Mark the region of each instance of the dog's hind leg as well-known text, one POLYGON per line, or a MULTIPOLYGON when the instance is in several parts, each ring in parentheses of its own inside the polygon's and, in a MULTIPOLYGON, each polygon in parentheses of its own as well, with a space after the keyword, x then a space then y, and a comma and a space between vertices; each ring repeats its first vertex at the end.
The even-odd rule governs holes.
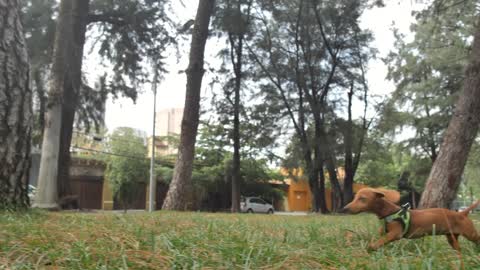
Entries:
POLYGON ((451 246, 453 248, 458 251, 460 251, 460 247, 458 241, 458 234, 447 234, 446 237, 448 241, 448 242, 451 246))

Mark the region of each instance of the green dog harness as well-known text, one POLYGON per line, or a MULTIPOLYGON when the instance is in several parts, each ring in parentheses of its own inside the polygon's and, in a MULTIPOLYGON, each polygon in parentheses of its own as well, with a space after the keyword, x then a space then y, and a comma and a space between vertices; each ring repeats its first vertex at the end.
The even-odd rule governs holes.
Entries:
POLYGON ((408 204, 404 204, 406 205, 402 205, 401 209, 398 211, 394 213, 383 218, 384 226, 384 232, 386 233, 388 232, 387 227, 388 223, 390 223, 394 221, 400 222, 403 228, 402 238, 403 237, 407 234, 407 233, 409 229, 411 220, 410 205, 408 204))

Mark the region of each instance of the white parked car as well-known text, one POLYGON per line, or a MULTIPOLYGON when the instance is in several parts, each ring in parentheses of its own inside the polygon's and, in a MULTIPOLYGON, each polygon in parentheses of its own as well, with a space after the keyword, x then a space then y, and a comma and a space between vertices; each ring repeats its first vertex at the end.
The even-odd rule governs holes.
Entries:
POLYGON ((272 205, 266 202, 262 199, 257 197, 242 197, 240 206, 241 208, 241 212, 252 213, 265 213, 272 214, 274 213, 274 209, 272 205))

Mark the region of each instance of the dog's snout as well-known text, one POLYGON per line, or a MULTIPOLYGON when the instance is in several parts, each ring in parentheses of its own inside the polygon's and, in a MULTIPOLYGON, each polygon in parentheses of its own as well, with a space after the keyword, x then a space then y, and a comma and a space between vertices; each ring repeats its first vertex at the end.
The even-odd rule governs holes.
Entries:
POLYGON ((349 208, 347 207, 343 207, 340 211, 340 213, 349 213, 349 208))

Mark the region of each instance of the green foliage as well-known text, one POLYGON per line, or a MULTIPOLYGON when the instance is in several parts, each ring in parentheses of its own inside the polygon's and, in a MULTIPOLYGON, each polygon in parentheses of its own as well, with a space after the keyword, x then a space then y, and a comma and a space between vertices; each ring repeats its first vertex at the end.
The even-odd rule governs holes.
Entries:
POLYGON ((395 30, 395 50, 391 52, 385 60, 389 66, 388 79, 395 81, 396 89, 383 110, 383 118, 380 127, 383 131, 396 133, 403 128, 414 129, 415 135, 411 138, 404 140, 404 144, 414 152, 429 157, 433 161, 436 157, 443 133, 447 126, 452 115, 454 102, 463 85, 464 71, 471 48, 476 17, 478 13, 475 1, 465 1, 446 0, 442 1, 434 1, 430 7, 416 15, 417 21, 410 27, 415 34, 413 41, 406 41, 405 36, 401 35, 395 30))
POLYGON ((356 178, 357 182, 363 183, 374 187, 381 186, 397 189, 397 184, 401 174, 406 171, 410 172, 409 181, 417 191, 422 191, 431 167, 431 162, 429 158, 417 155, 401 145, 384 138, 379 134, 372 134, 366 141, 364 156, 359 166, 356 178))
POLYGON ((146 158, 147 150, 142 137, 138 136, 135 130, 131 128, 117 128, 112 134, 109 139, 109 151, 113 154, 107 160, 106 178, 108 179, 114 195, 122 202, 125 209, 126 205, 130 202, 133 191, 138 185, 137 183, 146 181, 148 176, 149 164, 146 158))
MULTIPOLYGON (((105 102, 108 95, 115 97, 124 96, 136 100, 138 93, 138 88, 133 86, 149 81, 150 67, 145 65, 147 61, 158 67, 160 71, 164 72, 163 54, 168 46, 176 43, 171 34, 176 27, 164 10, 170 1, 138 0, 89 0, 90 4, 90 13, 88 19, 87 41, 91 41, 92 47, 84 50, 90 54, 94 51, 102 58, 102 62, 111 64, 113 69, 99 77, 94 86, 83 77, 78 100, 76 102, 76 124, 83 129, 89 130, 93 125, 97 130, 102 127, 105 108, 105 102)), ((57 1, 51 0, 23 0, 23 15, 28 51, 32 65, 34 104, 36 117, 34 133, 34 143, 40 144, 42 135, 44 114, 47 99, 46 86, 52 58, 57 1)))
POLYGON ((55 28, 55 23, 54 16, 56 12, 57 5, 57 1, 53 0, 22 0, 23 12, 23 25, 29 53, 29 58, 33 69, 40 68, 47 68, 46 65, 52 60, 50 60, 53 50, 53 44, 55 28))
POLYGON ((463 179, 459 192, 459 197, 464 198, 471 199, 471 197, 478 198, 478 194, 480 194, 480 142, 477 140, 472 146, 465 168, 464 172, 463 179))
POLYGON ((106 86, 115 97, 118 93, 136 100, 137 90, 131 85, 148 81, 150 77, 150 68, 144 65, 147 60, 158 67, 161 72, 166 72, 163 68, 164 53, 168 45, 175 44, 175 38, 170 34, 176 27, 175 23, 170 20, 166 8, 170 1, 164 0, 160 1, 154 0, 91 0, 91 22, 90 29, 94 30, 90 37, 96 40, 94 44, 99 46, 91 48, 96 49, 101 57, 113 64, 113 72, 110 77, 110 81, 106 82, 106 86), (124 77, 129 78, 130 84, 124 77))
MULTIPOLYGON (((207 200, 216 194, 227 199, 228 204, 231 193, 232 159, 232 154, 224 135, 223 130, 223 126, 204 123, 200 129, 195 151, 196 157, 192 174, 192 180, 197 197, 197 201, 207 200)), ((272 188, 268 181, 273 179, 279 180, 284 178, 277 172, 268 167, 268 159, 262 159, 257 156, 251 156, 245 153, 240 161, 241 189, 241 195, 248 196, 260 196, 268 200, 279 200, 284 195, 278 190, 272 188)), ((221 208, 229 208, 229 205, 222 205, 221 208)))
POLYGON ((173 177, 173 172, 174 172, 173 168, 168 167, 164 166, 157 166, 159 165, 155 166, 155 175, 161 179, 159 180, 168 184, 170 183, 173 177))
MULTIPOLYGON (((281 200, 284 194, 278 190, 272 188, 268 181, 273 180, 283 179, 279 173, 268 168, 266 160, 256 160, 252 158, 245 158, 241 160, 240 167, 241 183, 240 187, 241 195, 246 196, 259 196, 269 200, 281 200)), ((226 191, 230 192, 230 188, 232 160, 231 153, 225 156, 223 161, 217 164, 208 166, 200 166, 192 171, 192 181, 197 194, 201 194, 200 197, 206 199, 206 197, 216 192, 226 191)), ((223 196, 231 196, 224 193, 223 196)))
POLYGON ((31 69, 33 101, 33 109, 34 117, 32 133, 32 139, 33 145, 40 145, 42 141, 47 93, 46 79, 50 63, 52 58, 55 27, 55 23, 54 16, 56 15, 57 1, 53 0, 22 0, 22 12, 23 26, 31 69))

